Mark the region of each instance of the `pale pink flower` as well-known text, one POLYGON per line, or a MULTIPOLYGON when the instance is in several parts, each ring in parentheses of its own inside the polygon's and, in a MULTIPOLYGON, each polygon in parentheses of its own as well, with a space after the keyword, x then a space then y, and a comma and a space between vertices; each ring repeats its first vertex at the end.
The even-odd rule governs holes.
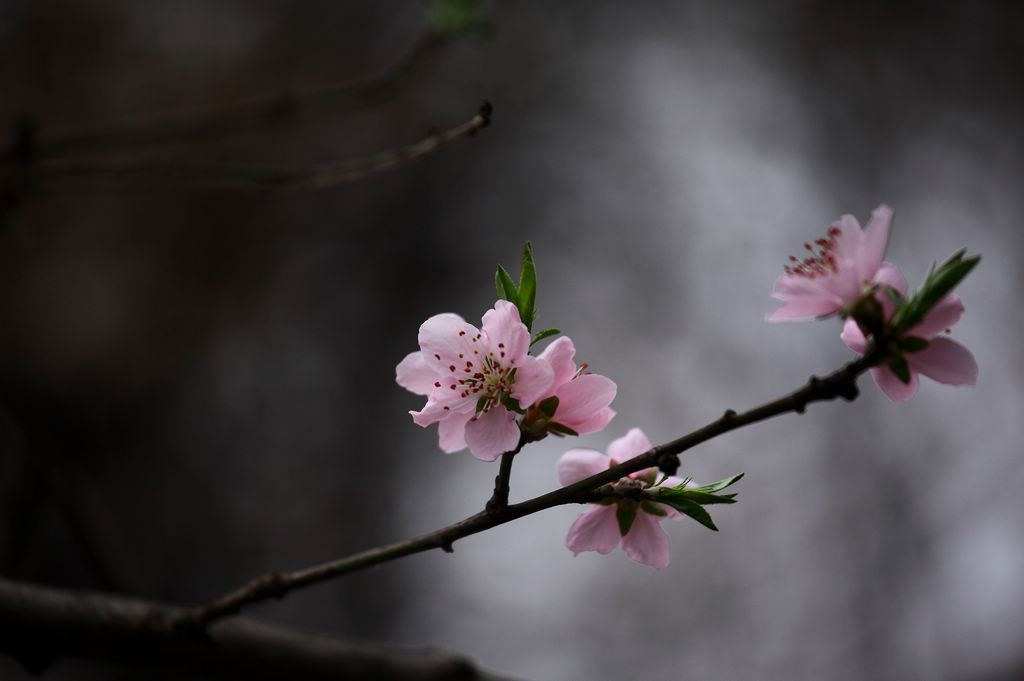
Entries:
POLYGON ((587 364, 577 368, 574 361, 575 348, 570 338, 562 336, 552 342, 538 357, 550 365, 554 373, 552 388, 541 400, 554 396, 558 398, 558 406, 550 420, 567 427, 579 434, 591 433, 602 429, 614 417, 615 412, 608 406, 614 398, 617 390, 616 384, 607 377, 586 372, 587 364))
POLYGON ((844 215, 829 227, 827 236, 804 246, 811 254, 802 259, 790 255, 791 265, 785 266, 785 273, 776 280, 772 296, 784 303, 768 315, 768 321, 803 320, 823 317, 841 311, 845 305, 855 302, 863 295, 865 286, 877 283, 879 273, 894 266, 882 261, 893 212, 887 205, 881 205, 873 211, 871 220, 863 231, 853 215, 844 215))
POLYGON ((547 362, 528 355, 531 334, 521 320, 516 305, 500 299, 483 317, 482 327, 478 329, 452 313, 435 315, 421 325, 418 337, 420 351, 409 354, 395 369, 398 384, 417 394, 428 395, 427 403, 420 412, 411 411, 414 422, 421 426, 439 423, 439 447, 450 454, 468 446, 473 456, 491 462, 501 454, 516 449, 520 436, 514 413, 505 407, 504 401, 509 397, 524 405, 529 405, 551 390, 554 373, 547 362))
MULTIPOLYGON (((595 551, 606 555, 620 543, 629 557, 638 562, 660 570, 670 563, 669 537, 660 526, 660 521, 666 518, 679 518, 683 515, 668 505, 648 501, 641 505, 628 532, 622 537, 617 517, 619 503, 637 503, 632 500, 614 499, 612 503, 595 505, 580 516, 570 528, 567 538, 567 547, 577 555, 584 551, 595 551), (644 504, 650 508, 660 509, 665 515, 655 515, 644 510, 644 504)), ((623 437, 616 439, 609 445, 607 455, 588 449, 570 449, 558 461, 557 469, 560 485, 567 486, 604 471, 652 449, 651 443, 640 429, 634 427, 623 437)), ((619 485, 626 484, 649 488, 659 474, 656 469, 652 468, 634 473, 614 484, 619 485)), ((668 487, 680 486, 684 481, 675 477, 669 477, 661 484, 668 487)))
MULTIPOLYGON (((955 293, 949 293, 936 304, 919 325, 911 329, 906 335, 929 341, 927 347, 917 352, 907 352, 904 356, 910 371, 910 384, 903 383, 888 366, 876 366, 870 370, 878 387, 895 403, 907 401, 918 389, 918 374, 924 375, 940 383, 951 385, 975 385, 978 373, 978 366, 971 352, 961 345, 939 334, 946 332, 958 321, 964 311, 963 303, 955 293)), ((850 348, 862 355, 866 350, 866 338, 856 322, 851 318, 846 320, 841 338, 850 348)), ((889 275, 885 283, 905 295, 907 290, 906 282, 897 272, 895 277, 889 275)), ((895 312, 895 306, 887 294, 880 292, 876 295, 882 304, 887 320, 895 312)))

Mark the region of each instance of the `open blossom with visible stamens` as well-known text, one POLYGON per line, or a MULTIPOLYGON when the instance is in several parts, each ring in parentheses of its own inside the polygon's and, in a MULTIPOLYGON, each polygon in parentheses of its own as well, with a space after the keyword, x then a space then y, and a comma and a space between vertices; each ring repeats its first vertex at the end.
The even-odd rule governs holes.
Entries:
MULTIPOLYGON (((668 536, 660 526, 660 521, 666 518, 679 518, 683 515, 669 506, 651 501, 642 502, 628 531, 622 535, 617 515, 620 504, 637 504, 633 499, 609 498, 606 503, 596 504, 580 516, 570 528, 567 538, 567 547, 577 555, 584 551, 595 551, 606 555, 620 543, 629 557, 638 562, 660 570, 670 563, 670 550, 668 536)), ((558 461, 557 470, 560 484, 567 486, 597 474, 650 450, 653 445, 639 428, 633 428, 625 436, 610 442, 607 455, 588 449, 570 449, 558 461)), ((657 469, 651 468, 633 473, 617 482, 613 486, 625 485, 646 488, 654 487, 658 474, 657 469)), ((670 488, 683 484, 683 480, 670 476, 660 484, 670 488)))
MULTIPOLYGON (((888 366, 877 366, 870 369, 875 382, 891 401, 895 403, 906 401, 915 394, 919 383, 918 374, 925 375, 940 383, 951 385, 975 385, 978 373, 978 365, 971 352, 957 342, 940 335, 950 329, 960 318, 964 311, 964 306, 957 294, 949 293, 940 300, 917 326, 909 330, 905 335, 927 341, 927 346, 915 352, 906 351, 904 355, 910 374, 910 383, 903 383, 888 366)), ((866 351, 867 343, 864 335, 854 319, 846 319, 841 338, 852 350, 862 354, 866 351)), ((907 291, 906 280, 897 271, 896 276, 888 276, 884 283, 905 295, 907 291)), ((879 292, 876 296, 880 302, 887 320, 894 314, 895 306, 887 294, 879 292)))
POLYGON ((509 398, 527 406, 550 391, 555 375, 549 363, 529 355, 530 333, 521 320, 516 306, 501 299, 484 314, 480 330, 466 322, 459 315, 448 313, 433 316, 421 325, 418 337, 420 351, 409 353, 396 368, 397 383, 414 393, 428 396, 427 403, 420 412, 411 411, 415 423, 422 426, 439 423, 439 447, 448 454, 468 447, 473 455, 481 460, 492 461, 501 454, 515 449, 521 437, 514 413, 505 406, 509 398))
POLYGON ((552 388, 543 398, 558 397, 558 406, 550 420, 567 427, 578 434, 592 433, 602 429, 614 417, 615 412, 608 406, 614 398, 617 390, 616 384, 607 377, 586 372, 587 364, 577 368, 574 361, 575 348, 570 338, 564 336, 555 340, 539 355, 539 359, 545 361, 552 367, 554 374, 552 388))
POLYGON ((853 303, 863 295, 865 287, 877 283, 879 273, 894 267, 882 261, 893 212, 888 206, 881 205, 873 211, 871 220, 863 230, 853 215, 844 215, 830 226, 827 236, 804 246, 811 254, 802 259, 790 255, 791 264, 785 267, 785 273, 776 280, 772 296, 784 303, 768 315, 768 321, 814 319, 840 312, 846 304, 853 303))

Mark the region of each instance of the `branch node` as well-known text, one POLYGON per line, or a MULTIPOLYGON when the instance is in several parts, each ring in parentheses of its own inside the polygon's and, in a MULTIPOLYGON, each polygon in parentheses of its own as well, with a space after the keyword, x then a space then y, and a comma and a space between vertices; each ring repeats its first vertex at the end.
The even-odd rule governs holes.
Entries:
POLYGON ((837 395, 847 401, 853 401, 859 396, 859 389, 854 379, 851 380, 842 382, 837 386, 836 391, 837 395))
POLYGON ((656 460, 656 467, 667 475, 672 476, 676 474, 680 465, 678 455, 669 453, 658 453, 656 460))
POLYGON ((453 539, 446 537, 442 537, 439 542, 439 547, 446 553, 454 553, 453 543, 453 539))
POLYGON ((737 416, 737 412, 732 409, 727 409, 722 416, 722 420, 727 422, 733 420, 737 416))

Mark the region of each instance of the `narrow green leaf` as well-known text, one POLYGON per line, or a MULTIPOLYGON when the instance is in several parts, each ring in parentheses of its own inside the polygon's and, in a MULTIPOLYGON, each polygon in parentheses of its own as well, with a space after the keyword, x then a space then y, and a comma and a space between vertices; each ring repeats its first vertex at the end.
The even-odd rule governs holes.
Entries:
POLYGON ((727 504, 736 503, 735 495, 716 495, 700 491, 686 490, 680 490, 685 497, 702 505, 717 504, 727 504))
POLYGON ((539 341, 554 335, 561 333, 559 329, 555 328, 550 328, 536 333, 531 341, 530 345, 533 345, 539 341))
POLYGON ((523 258, 518 289, 519 301, 518 306, 522 322, 531 330, 534 319, 537 289, 536 271, 532 253, 532 246, 528 240, 524 245, 523 258))
POLYGON ((919 325, 933 308, 967 276, 980 260, 980 256, 973 256, 964 260, 965 249, 961 249, 939 266, 933 265, 924 284, 904 307, 895 314, 891 322, 894 335, 901 335, 919 325))
POLYGON ((519 296, 514 283, 511 277, 505 269, 499 263, 495 277, 495 282, 498 298, 508 301, 519 307, 519 296))
POLYGON ((616 516, 618 523, 621 536, 625 536, 629 531, 636 517, 639 507, 635 502, 631 503, 627 500, 619 502, 616 512, 616 516))
MULTIPOLYGON (((719 491, 728 487, 740 480, 744 476, 744 472, 722 480, 704 485, 685 488, 687 491, 694 492, 700 492, 713 493, 719 491)), ((683 489, 682 487, 678 487, 675 489, 683 489)))
POLYGON ((718 531, 710 515, 701 505, 683 498, 677 498, 670 502, 666 501, 661 503, 666 503, 682 513, 690 517, 699 523, 714 531, 718 531))
POLYGON ((901 309, 906 305, 907 301, 905 297, 898 290, 891 286, 885 285, 885 291, 894 304, 897 310, 901 309))
POLYGON ((475 408, 475 412, 479 414, 483 410, 487 404, 488 400, 490 399, 490 395, 484 394, 479 398, 475 408))

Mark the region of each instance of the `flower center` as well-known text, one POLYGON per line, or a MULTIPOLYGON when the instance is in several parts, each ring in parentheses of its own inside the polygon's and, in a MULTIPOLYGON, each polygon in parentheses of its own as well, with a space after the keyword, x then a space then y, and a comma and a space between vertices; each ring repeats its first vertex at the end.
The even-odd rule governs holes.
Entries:
POLYGON ((515 368, 503 366, 491 356, 485 356, 477 367, 472 361, 467 361, 465 371, 468 375, 458 381, 462 397, 478 396, 476 414, 484 413, 501 404, 503 399, 510 394, 514 382, 515 368))
MULTIPOLYGON (((498 342, 493 350, 483 352, 479 346, 473 347, 472 353, 459 352, 457 361, 459 365, 453 363, 448 366, 448 371, 453 374, 447 384, 450 389, 458 392, 463 399, 477 398, 474 420, 480 414, 500 405, 511 392, 516 372, 515 359, 507 357, 504 342, 498 342)), ((470 339, 473 344, 478 344, 482 336, 480 333, 470 339)), ((459 336, 466 336, 466 331, 460 331, 459 336)), ((440 354, 435 354, 436 359, 441 360, 440 354)), ((442 385, 441 381, 436 381, 435 386, 442 385)))
POLYGON ((813 245, 805 242, 804 247, 811 254, 802 259, 792 255, 788 258, 791 264, 784 266, 785 273, 810 279, 837 273, 837 263, 835 254, 836 244, 836 238, 840 233, 839 227, 831 227, 828 231, 828 235, 815 241, 813 245))

